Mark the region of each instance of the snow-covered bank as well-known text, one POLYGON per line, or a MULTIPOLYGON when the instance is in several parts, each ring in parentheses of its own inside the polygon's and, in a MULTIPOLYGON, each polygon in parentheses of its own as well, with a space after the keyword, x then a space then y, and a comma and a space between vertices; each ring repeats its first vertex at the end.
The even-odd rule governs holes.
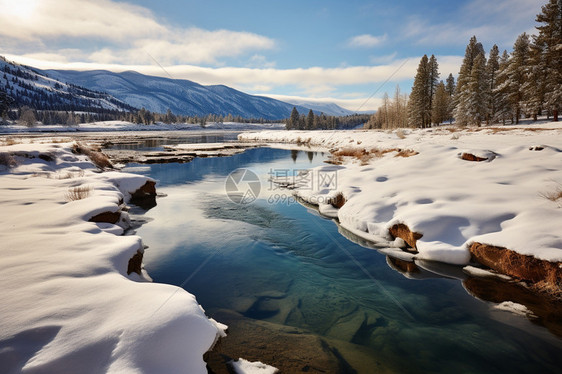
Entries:
MULTIPOLYGON (((420 130, 374 131, 267 131, 238 135, 242 141, 297 143, 321 146, 344 155, 336 162, 344 162, 337 170, 337 187, 316 184, 312 190, 297 189, 296 194, 311 202, 320 202, 320 211, 334 211, 328 204, 340 192, 346 202, 336 213, 342 226, 365 239, 380 242, 381 238, 392 241, 389 230, 399 224, 406 225, 411 231, 423 235, 414 244, 418 252, 415 258, 457 264, 468 264, 471 258, 469 246, 476 242, 510 249, 520 254, 556 263, 562 262, 562 220, 561 199, 556 200, 554 196, 562 184, 562 123, 543 123, 535 125, 471 129, 461 129, 449 127, 420 130), (482 161, 467 161, 472 158, 482 161)), ((334 165, 326 165, 315 170, 333 172, 334 165)))
POLYGON ((127 274, 129 260, 144 247, 138 236, 121 236, 128 217, 124 212, 118 224, 88 222, 98 213, 119 211, 119 203, 146 183, 147 178, 119 172, 97 173, 95 167, 86 157, 72 154, 70 144, 28 144, 0 145, 0 262, 0 366, 2 373, 39 372, 110 373, 206 373, 202 356, 224 332, 225 327, 206 317, 194 296, 177 287, 147 282, 146 278, 135 273, 127 274))
POLYGON ((4 125, 0 126, 0 133, 10 134, 17 133, 65 132, 86 132, 131 131, 178 131, 193 130, 191 131, 219 130, 240 131, 270 129, 282 129, 284 124, 277 123, 271 124, 226 122, 222 123, 208 122, 203 129, 199 124, 189 124, 185 123, 171 124, 157 123, 149 125, 139 124, 123 121, 98 121, 100 122, 85 123, 73 126, 57 125, 39 125, 31 127, 15 124, 4 125))

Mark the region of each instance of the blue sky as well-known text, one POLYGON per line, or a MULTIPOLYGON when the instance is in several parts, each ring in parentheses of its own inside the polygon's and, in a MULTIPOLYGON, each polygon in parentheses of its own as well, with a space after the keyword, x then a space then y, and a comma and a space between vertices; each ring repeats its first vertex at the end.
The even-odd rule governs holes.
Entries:
POLYGON ((335 102, 351 110, 376 109, 384 92, 392 94, 397 83, 403 92, 409 92, 419 59, 424 53, 437 55, 443 80, 450 73, 456 74, 470 36, 475 35, 488 51, 495 42, 500 48, 509 50, 519 33, 534 31, 534 18, 546 0, 438 0, 428 1, 396 0, 392 1, 276 0, 229 1, 225 0, 157 0, 0 0, 0 54, 14 60, 43 68, 134 70, 148 74, 188 79, 204 84, 225 84, 252 94, 265 95, 287 100, 299 98, 335 102), (372 100, 364 101, 378 89, 372 100))

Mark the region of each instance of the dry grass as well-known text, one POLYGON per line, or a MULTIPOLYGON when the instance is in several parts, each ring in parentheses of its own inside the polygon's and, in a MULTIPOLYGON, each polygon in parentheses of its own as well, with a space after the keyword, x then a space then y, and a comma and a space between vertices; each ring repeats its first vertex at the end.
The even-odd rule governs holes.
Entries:
POLYGON ((0 154, 0 164, 1 166, 5 166, 7 168, 11 168, 17 166, 17 162, 14 158, 10 153, 2 152, 0 154))
POLYGON ((310 145, 312 139, 310 137, 306 139, 303 139, 299 136, 296 140, 296 144, 299 145, 310 145))
POLYGON ((96 149, 87 146, 79 142, 75 142, 72 149, 74 153, 81 154, 88 156, 93 163, 99 168, 103 170, 109 169, 113 169, 114 167, 108 157, 99 150, 101 149, 96 149))
POLYGON ((7 137, 4 142, 4 145, 9 146, 14 145, 19 143, 15 140, 15 139, 11 137, 7 137))
POLYGON ((89 197, 92 191, 92 187, 87 185, 86 186, 82 186, 70 188, 66 194, 65 197, 67 202, 79 200, 89 197))
POLYGON ((372 158, 379 158, 388 153, 396 152, 395 157, 410 157, 419 154, 418 152, 410 149, 393 148, 383 149, 374 148, 369 150, 362 148, 343 148, 336 151, 332 152, 331 158, 326 162, 339 165, 343 163, 345 157, 351 157, 360 161, 362 165, 367 165, 372 158))
POLYGON ((557 183, 553 190, 546 192, 539 193, 539 196, 546 199, 551 201, 557 203, 558 207, 562 207, 562 185, 561 183, 557 183))

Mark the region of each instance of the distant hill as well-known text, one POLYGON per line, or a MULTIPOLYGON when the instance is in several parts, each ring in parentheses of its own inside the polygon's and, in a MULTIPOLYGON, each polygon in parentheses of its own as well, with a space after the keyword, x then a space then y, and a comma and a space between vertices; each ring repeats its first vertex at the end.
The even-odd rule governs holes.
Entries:
MULTIPOLYGON (((305 107, 311 109, 317 113, 323 113, 327 115, 334 116, 346 116, 356 114, 356 113, 350 110, 343 108, 335 103, 323 102, 317 102, 301 100, 291 100, 291 104, 301 107, 305 107)), ((305 112, 300 114, 306 114, 305 112)))
POLYGON ((14 101, 13 106, 19 107, 27 106, 40 110, 93 112, 97 113, 111 111, 132 111, 137 109, 106 93, 93 90, 74 84, 69 84, 46 75, 43 71, 8 61, 0 56, 0 89, 4 90, 14 101))
POLYGON ((187 80, 150 76, 131 71, 117 73, 103 70, 85 71, 61 70, 43 70, 7 61, 0 55, 0 88, 7 92, 15 101, 13 106, 20 107, 26 105, 39 110, 86 112, 100 113, 109 111, 130 112, 144 108, 153 112, 164 113, 169 109, 176 115, 203 116, 210 114, 226 116, 230 114, 236 117, 273 120, 288 118, 294 106, 302 114, 306 115, 311 108, 317 114, 322 113, 333 116, 346 116, 354 113, 333 103, 298 102, 290 103, 267 97, 250 95, 223 85, 212 85, 206 86, 187 80))
MULTIPOLYGON (((69 82, 96 90, 106 92, 132 106, 139 108, 143 107, 154 112, 164 113, 169 109, 176 114, 195 116, 203 116, 209 114, 241 116, 245 118, 283 119, 289 116, 294 105, 267 97, 250 95, 223 85, 204 86, 188 80, 167 78, 145 75, 132 71, 128 71, 117 73, 103 70, 87 71, 53 70, 45 70, 47 74, 59 80, 69 82)), ((310 109, 298 106, 299 112, 305 113, 310 109)))

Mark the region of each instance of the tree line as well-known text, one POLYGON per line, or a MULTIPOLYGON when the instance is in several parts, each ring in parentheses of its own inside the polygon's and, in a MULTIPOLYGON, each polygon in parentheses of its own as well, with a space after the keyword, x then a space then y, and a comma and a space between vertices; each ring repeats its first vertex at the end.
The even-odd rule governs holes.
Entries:
POLYGON ((360 114, 356 114, 345 116, 329 116, 322 113, 319 115, 315 114, 313 110, 309 110, 307 115, 301 115, 295 107, 293 107, 290 117, 285 120, 286 130, 314 130, 321 129, 325 130, 342 129, 349 129, 366 123, 370 117, 370 115, 360 114))
POLYGON ((525 33, 518 36, 511 53, 504 51, 501 55, 496 44, 491 49, 487 57, 482 45, 474 35, 468 43, 456 83, 451 73, 444 82, 439 80, 438 60, 433 55, 428 58, 426 54, 420 60, 410 95, 401 95, 398 88, 393 98, 383 97, 383 104, 366 124, 365 128, 428 127, 453 120, 459 125, 476 125, 508 122, 517 124, 522 117, 537 119, 540 114, 557 121, 562 103, 562 0, 550 0, 536 17, 538 34, 531 37, 525 33))

